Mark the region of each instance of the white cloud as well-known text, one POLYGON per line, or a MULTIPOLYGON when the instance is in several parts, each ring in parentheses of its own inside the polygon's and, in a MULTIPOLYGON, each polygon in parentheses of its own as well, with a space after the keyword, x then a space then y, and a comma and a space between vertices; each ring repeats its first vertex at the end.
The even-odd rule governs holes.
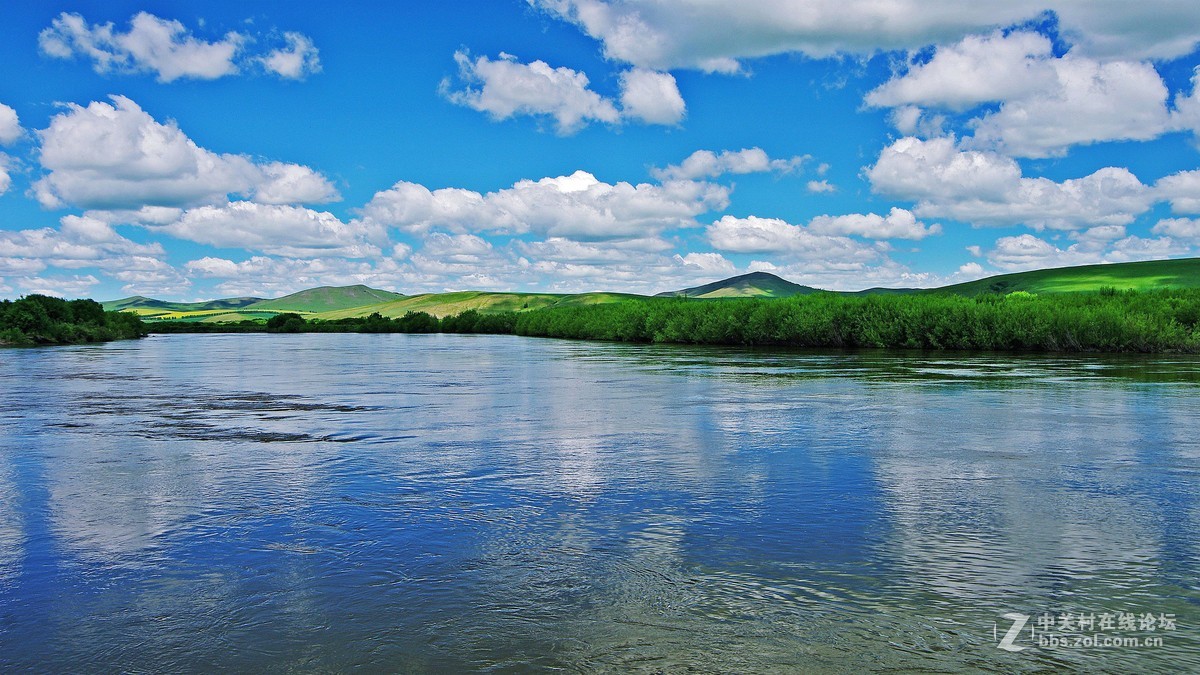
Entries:
POLYGON ((103 209, 138 208, 144 205, 179 206, 226 202, 229 194, 255 196, 270 203, 331 201, 339 196, 328 181, 307 167, 278 163, 258 164, 241 155, 217 154, 198 146, 172 122, 159 123, 128 98, 113 95, 111 103, 93 102, 85 108, 71 103, 65 112, 54 116, 48 128, 38 132, 41 141, 40 162, 49 173, 34 183, 35 194, 44 207, 55 208, 67 205, 103 209))
POLYGON ((666 229, 697 226, 694 217, 710 210, 724 208, 728 203, 729 189, 711 183, 684 181, 667 181, 661 184, 604 183, 585 171, 577 171, 569 176, 519 181, 511 187, 487 194, 456 188, 447 188, 431 191, 421 185, 403 182, 376 194, 361 211, 365 219, 412 232, 443 229, 455 232, 501 232, 510 234, 535 233, 586 240, 635 239, 654 235, 666 229))
POLYGON ((298 79, 320 70, 317 50, 309 38, 293 31, 283 34, 286 45, 261 56, 248 56, 244 54, 247 45, 254 43, 257 39, 243 33, 229 32, 217 41, 207 41, 196 37, 180 21, 162 18, 141 11, 131 19, 129 29, 123 33, 111 23, 91 24, 80 14, 63 12, 38 36, 41 53, 49 57, 63 59, 82 57, 91 61, 96 73, 154 73, 160 82, 166 83, 185 78, 211 80, 239 73, 246 63, 258 63, 268 72, 290 79, 298 79))
POLYGON ((1155 234, 1187 240, 1200 240, 1200 219, 1178 218, 1161 219, 1153 226, 1152 231, 1155 234))
POLYGON ((73 275, 69 277, 28 277, 16 279, 16 283, 28 293, 73 298, 86 296, 91 288, 99 284, 100 280, 91 274, 86 275, 73 275))
POLYGON ((955 44, 939 47, 928 61, 911 63, 905 73, 890 80, 867 95, 868 105, 896 108, 892 121, 902 133, 933 132, 935 118, 926 118, 918 105, 963 110, 985 103, 1000 102, 999 108, 969 122, 976 133, 964 143, 971 147, 996 149, 1012 156, 1037 157, 1060 155, 1073 145, 1122 140, 1145 140, 1159 136, 1170 128, 1166 86, 1151 63, 1130 61, 1104 62, 1070 53, 1057 58, 1048 38, 1028 31, 967 37, 955 44))
POLYGON ((1153 192, 1126 169, 1113 167, 1103 168, 1085 177, 1057 182, 1044 178, 1024 178, 1015 160, 995 153, 959 149, 952 138, 919 139, 906 136, 884 149, 875 165, 866 168, 866 174, 874 190, 894 197, 916 201, 915 213, 922 217, 950 218, 978 225, 1003 225, 1024 224, 1035 228, 1076 229, 1097 225, 1126 225, 1150 208, 1154 200, 1153 192))
POLYGON ((1065 249, 1030 234, 998 238, 993 249, 987 252, 987 261, 1006 272, 1112 262, 1124 262, 1142 260, 1159 259, 1188 252, 1188 248, 1167 237, 1149 239, 1130 236, 1109 243, 1107 247, 1084 241, 1071 245, 1065 249))
POLYGON ((469 234, 450 235, 445 233, 435 232, 426 237, 420 253, 425 256, 456 263, 476 264, 491 256, 494 251, 492 244, 478 236, 469 234))
POLYGON ((11 177, 8 172, 9 157, 5 153, 0 153, 0 195, 5 193, 11 185, 11 177))
MULTIPOLYGON (((958 43, 939 47, 928 61, 910 63, 905 73, 881 85, 866 96, 867 104, 878 107, 939 106, 963 111, 978 104, 1028 96, 1030 93, 1054 87, 1054 72, 1047 62, 1054 57, 1051 40, 1037 33, 1018 31, 1006 35, 998 32, 985 35, 969 35, 958 43)), ((907 108, 910 117, 914 108, 907 108)))
POLYGON ((784 173, 793 171, 800 167, 809 157, 796 156, 789 159, 772 159, 761 148, 755 147, 734 151, 724 151, 717 153, 707 150, 697 150, 678 165, 670 165, 663 169, 653 168, 650 174, 661 180, 694 180, 704 178, 713 178, 728 174, 739 175, 753 173, 776 172, 784 173))
POLYGON ((671 125, 678 124, 686 114, 686 105, 678 89, 675 78, 669 73, 635 68, 620 74, 622 116, 634 118, 648 124, 671 125))
POLYGON ((705 273, 718 274, 732 274, 736 271, 733 263, 720 254, 713 252, 691 252, 684 256, 675 255, 674 257, 678 262, 686 267, 692 268, 705 273))
POLYGON ((741 218, 726 215, 706 228, 707 237, 711 245, 719 250, 740 253, 782 253, 795 259, 850 262, 864 262, 878 257, 877 248, 842 236, 833 236, 815 233, 804 227, 791 224, 779 219, 752 216, 741 218))
POLYGON ((78 55, 91 59, 96 72, 155 72, 160 82, 170 82, 180 78, 214 79, 239 72, 235 59, 248 37, 232 31, 216 42, 208 42, 195 38, 179 21, 162 19, 142 11, 131 19, 130 28, 127 32, 119 32, 112 23, 90 25, 80 14, 63 12, 39 35, 39 45, 43 53, 51 57, 67 59, 78 55))
POLYGON ((302 79, 311 74, 321 72, 319 53, 312 40, 298 32, 286 32, 284 36, 287 46, 276 49, 261 57, 260 62, 265 69, 287 79, 302 79))
POLYGON ((315 286, 367 284, 377 288, 410 291, 406 286, 407 277, 395 260, 383 259, 373 264, 365 261, 336 258, 312 258, 304 259, 255 256, 240 262, 211 256, 190 261, 183 266, 188 274, 196 278, 221 280, 215 287, 221 294, 231 296, 277 297, 315 286))
POLYGON ((340 201, 341 197, 331 182, 321 174, 306 166, 279 162, 272 162, 258 166, 262 174, 253 190, 254 201, 267 204, 318 203, 340 201))
POLYGON ((809 231, 820 234, 855 235, 875 239, 905 239, 918 240, 941 232, 941 226, 937 224, 927 226, 917 220, 911 212, 904 209, 893 207, 887 216, 881 216, 873 213, 836 216, 823 215, 812 218, 808 227, 809 231))
POLYGON ((343 222, 332 214, 295 206, 262 204, 242 201, 220 206, 204 206, 187 210, 177 221, 165 225, 147 226, 154 231, 160 231, 181 239, 218 247, 239 248, 292 257, 315 256, 342 256, 350 258, 375 257, 382 255, 380 246, 387 243, 383 229, 373 224, 361 221, 343 222))
POLYGON ((836 192, 837 188, 826 180, 811 180, 806 183, 806 188, 809 192, 819 194, 826 194, 836 192))
POLYGON ((1010 155, 1025 157, 1043 157, 1061 155, 1072 145, 1125 140, 1150 140, 1168 130, 1167 88, 1152 65, 1139 62, 1102 62, 1068 56, 1051 61, 1056 78, 1054 86, 1047 90, 1031 92, 1029 96, 1006 100, 996 112, 987 114, 977 122, 974 137, 968 141, 972 146, 996 148, 1010 155))
POLYGON ((697 68, 712 72, 737 72, 740 59, 795 52, 819 58, 839 53, 871 54, 881 50, 907 50, 959 40, 965 36, 1023 23, 1051 10, 1058 15, 1060 30, 1082 55, 1106 58, 1172 58, 1191 53, 1197 44, 1196 25, 1200 24, 1200 4, 1170 0, 1147 0, 1143 2, 1102 3, 1091 0, 1012 0, 994 3, 964 3, 959 0, 759 0, 755 2, 668 0, 528 0, 530 4, 575 24, 603 44, 606 57, 650 69, 697 68))
POLYGON ((25 134, 19 122, 18 115, 14 109, 4 104, 0 103, 0 145, 10 145, 20 139, 25 134))
POLYGON ((68 215, 62 218, 60 229, 45 228, 9 231, 0 230, 0 258, 7 260, 9 267, 41 268, 48 266, 75 269, 86 267, 98 267, 106 269, 119 269, 133 257, 160 258, 166 254, 158 243, 141 244, 120 236, 107 224, 92 217, 68 215))
POLYGON ((1177 213, 1194 214, 1200 213, 1200 169, 1191 171, 1183 171, 1166 176, 1157 181, 1155 185, 1155 192, 1159 200, 1169 201, 1173 212, 1177 213))
POLYGON ((450 101, 490 115, 499 121, 518 115, 546 115, 554 118, 559 134, 571 134, 593 121, 616 124, 621 116, 612 102, 589 89, 589 80, 584 73, 563 67, 555 68, 540 60, 527 64, 520 63, 512 55, 502 54, 496 61, 483 56, 472 59, 465 51, 455 53, 461 78, 468 86, 463 90, 451 91, 448 82, 443 82, 443 91, 450 101))

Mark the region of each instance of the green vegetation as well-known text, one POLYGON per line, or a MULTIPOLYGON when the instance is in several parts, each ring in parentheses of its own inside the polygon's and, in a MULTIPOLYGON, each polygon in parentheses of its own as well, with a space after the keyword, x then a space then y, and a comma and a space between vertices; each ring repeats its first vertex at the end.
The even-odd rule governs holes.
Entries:
POLYGON ((1023 291, 1040 294, 1097 291, 1103 288, 1113 288, 1119 290, 1139 290, 1200 288, 1200 258, 1182 259, 1094 265, 1038 270, 997 276, 941 288, 936 291, 966 295, 977 295, 983 293, 1010 293, 1014 291, 1023 291))
POLYGON ((67 300, 35 294, 14 301, 0 300, 0 345, 16 345, 20 346, 98 342, 142 337, 146 335, 145 325, 136 314, 125 312, 105 311, 102 305, 92 300, 67 300))
MULTIPOLYGON (((628 342, 852 348, 1139 352, 1200 352, 1200 290, 1120 291, 1109 288, 1094 293, 1035 295, 1027 292, 970 297, 946 294, 921 294, 853 296, 828 293, 809 294, 780 299, 758 298, 699 300, 684 298, 643 298, 611 303, 560 305, 525 311, 483 312, 474 309, 439 319, 426 312, 412 312, 394 319, 378 314, 332 320, 308 319, 298 314, 280 314, 264 324, 243 323, 230 329, 278 332, 412 332, 485 333, 628 342)), ((220 328, 209 324, 176 323, 154 325, 155 332, 210 332, 220 328)))
POLYGON ((458 292, 405 296, 360 286, 314 289, 276 300, 245 303, 233 310, 218 306, 178 312, 155 300, 160 306, 131 308, 149 315, 154 332, 426 332, 493 333, 611 341, 850 348, 863 347, 984 350, 1200 352, 1200 258, 1055 269, 1014 274, 933 290, 875 289, 857 293, 831 293, 797 285, 766 273, 754 273, 655 297, 610 293, 575 294, 458 292), (342 303, 344 308, 318 311, 342 303))
POLYGON ((825 293, 781 299, 740 299, 700 302, 677 299, 658 299, 587 308, 555 308, 520 315, 513 331, 523 335, 639 342, 851 348, 860 347, 930 349, 1138 352, 1200 352, 1200 290, 1119 291, 1105 288, 1101 292, 1036 296, 1031 294, 965 296, 936 294, 850 296, 825 293))

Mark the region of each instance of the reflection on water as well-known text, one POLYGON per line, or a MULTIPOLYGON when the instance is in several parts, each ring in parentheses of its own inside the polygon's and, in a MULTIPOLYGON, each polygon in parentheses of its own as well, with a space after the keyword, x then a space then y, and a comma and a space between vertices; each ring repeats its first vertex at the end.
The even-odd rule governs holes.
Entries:
POLYGON ((1200 360, 1183 357, 1125 358, 802 352, 604 345, 490 336, 319 335, 161 336, 133 343, 0 353, 0 670, 394 670, 757 671, 1200 670, 1200 405, 1200 360), (996 647, 1012 613, 1174 613, 1178 625, 1156 647, 1038 648, 1009 652, 996 647))

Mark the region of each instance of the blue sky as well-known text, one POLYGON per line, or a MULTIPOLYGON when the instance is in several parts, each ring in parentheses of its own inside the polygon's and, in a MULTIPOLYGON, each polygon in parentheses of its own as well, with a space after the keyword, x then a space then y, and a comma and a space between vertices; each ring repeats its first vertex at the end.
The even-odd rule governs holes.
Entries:
POLYGON ((764 0, 754 3, 672 0, 489 0, 456 3, 136 2, 19 3, 3 10, 0 54, 0 297, 37 292, 108 299, 135 294, 183 300, 239 295, 275 296, 317 285, 362 283, 407 293, 461 289, 658 292, 760 269, 817 287, 930 286, 1038 267, 1193 256, 1200 245, 1199 99, 1194 80, 1200 60, 1200 4, 1162 0, 1105 5, 1079 0, 1006 3, 976 8, 951 0, 764 0))

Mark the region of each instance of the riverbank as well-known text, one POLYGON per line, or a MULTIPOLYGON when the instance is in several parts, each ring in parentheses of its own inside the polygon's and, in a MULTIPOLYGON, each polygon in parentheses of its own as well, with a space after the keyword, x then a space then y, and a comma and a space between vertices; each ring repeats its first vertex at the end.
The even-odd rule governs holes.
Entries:
POLYGON ((0 300, 0 346, 26 346, 80 344, 139 338, 147 335, 146 326, 137 315, 125 312, 105 311, 99 303, 88 299, 68 300, 42 295, 29 295, 15 301, 0 300))
POLYGON ((1139 353, 1200 353, 1200 290, 1123 291, 1036 295, 1023 292, 975 296, 914 294, 855 296, 823 293, 778 299, 761 298, 710 300, 679 298, 650 298, 603 304, 543 308, 519 312, 484 313, 472 310, 441 318, 417 311, 393 318, 374 313, 365 317, 331 320, 307 319, 297 314, 279 314, 265 323, 249 321, 232 324, 163 321, 149 324, 151 333, 263 332, 480 333, 620 342, 839 348, 884 348, 936 350, 1139 353))

